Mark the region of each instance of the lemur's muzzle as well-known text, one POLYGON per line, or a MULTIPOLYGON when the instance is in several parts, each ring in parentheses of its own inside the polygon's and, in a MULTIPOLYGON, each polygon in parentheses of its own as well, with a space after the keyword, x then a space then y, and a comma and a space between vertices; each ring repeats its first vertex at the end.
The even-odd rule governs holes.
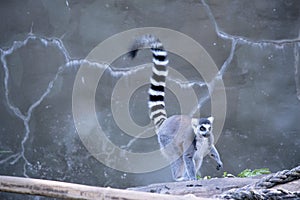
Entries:
POLYGON ((202 136, 207 138, 208 136, 209 138, 210 134, 209 132, 205 133, 201 133, 202 136))

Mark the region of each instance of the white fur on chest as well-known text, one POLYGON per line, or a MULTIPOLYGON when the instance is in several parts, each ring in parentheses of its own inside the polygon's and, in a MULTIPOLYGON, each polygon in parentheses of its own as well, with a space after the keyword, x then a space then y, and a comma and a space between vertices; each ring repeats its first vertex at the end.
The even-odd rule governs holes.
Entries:
POLYGON ((210 151, 212 147, 211 145, 212 145, 210 141, 210 138, 200 138, 202 139, 197 139, 196 144, 196 149, 195 156, 202 157, 206 156, 210 151))

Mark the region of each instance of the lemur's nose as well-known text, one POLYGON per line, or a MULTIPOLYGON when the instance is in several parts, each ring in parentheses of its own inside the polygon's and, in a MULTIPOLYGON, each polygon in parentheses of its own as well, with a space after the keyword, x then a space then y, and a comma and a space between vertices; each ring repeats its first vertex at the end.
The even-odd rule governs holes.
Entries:
POLYGON ((210 135, 210 133, 208 132, 200 134, 204 137, 209 137, 210 135))

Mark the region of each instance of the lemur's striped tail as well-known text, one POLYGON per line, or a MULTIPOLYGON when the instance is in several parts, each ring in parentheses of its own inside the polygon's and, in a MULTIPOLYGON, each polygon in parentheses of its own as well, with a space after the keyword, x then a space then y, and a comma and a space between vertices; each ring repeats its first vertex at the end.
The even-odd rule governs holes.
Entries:
POLYGON ((166 114, 164 98, 165 95, 166 77, 168 73, 167 65, 168 65, 167 53, 159 39, 151 35, 145 35, 140 38, 136 40, 132 47, 130 56, 133 58, 135 57, 139 49, 144 48, 150 48, 152 52, 153 56, 153 60, 154 65, 152 69, 153 74, 150 80, 151 85, 148 92, 149 94, 149 100, 148 104, 150 111, 150 117, 153 121, 157 130, 163 122, 167 119, 167 114, 166 114))

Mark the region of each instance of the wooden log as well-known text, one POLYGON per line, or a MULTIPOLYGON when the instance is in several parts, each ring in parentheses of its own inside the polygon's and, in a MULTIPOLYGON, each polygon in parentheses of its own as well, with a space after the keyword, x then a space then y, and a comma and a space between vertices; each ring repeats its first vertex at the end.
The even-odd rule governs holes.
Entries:
POLYGON ((165 200, 209 200, 209 198, 203 198, 197 197, 191 194, 190 195, 180 196, 163 194, 159 194, 136 191, 118 189, 98 187, 77 184, 55 181, 37 179, 16 177, 6 176, 0 176, 0 191, 5 192, 9 192, 23 194, 35 195, 58 198, 69 199, 85 199, 89 200, 96 199, 110 199, 117 200, 115 199, 130 200, 152 200, 156 199, 165 200))

